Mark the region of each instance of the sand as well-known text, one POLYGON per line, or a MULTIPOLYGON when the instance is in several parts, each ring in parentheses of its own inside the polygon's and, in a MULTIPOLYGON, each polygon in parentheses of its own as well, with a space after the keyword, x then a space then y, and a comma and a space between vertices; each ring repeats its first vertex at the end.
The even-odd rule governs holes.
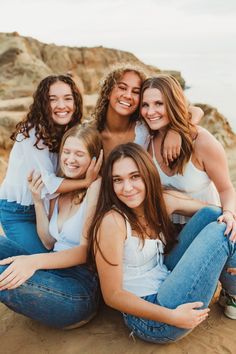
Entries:
MULTIPOLYGON (((236 354, 236 322, 225 317, 222 310, 217 303, 210 306, 211 310, 209 318, 200 325, 190 334, 178 342, 164 345, 155 344, 151 344, 129 336, 129 331, 123 324, 121 315, 117 312, 103 305, 101 305, 98 315, 88 324, 81 328, 67 331, 57 329, 49 328, 29 319, 10 310, 4 305, 0 303, 0 354, 77 354, 151 354, 155 353, 162 354, 227 354, 236 354)), ((234 147, 227 151, 231 177, 234 185, 236 188, 236 148, 234 147)), ((6 168, 2 164, 2 172, 6 168)))

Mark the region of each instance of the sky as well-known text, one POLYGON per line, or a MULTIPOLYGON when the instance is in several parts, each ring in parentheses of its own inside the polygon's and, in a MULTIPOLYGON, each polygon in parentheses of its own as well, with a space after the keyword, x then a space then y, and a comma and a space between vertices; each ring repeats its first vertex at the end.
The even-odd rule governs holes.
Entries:
MULTIPOLYGON (((199 88, 194 94, 197 99, 205 96, 204 87, 204 77, 207 76, 212 86, 206 86, 212 93, 216 93, 216 83, 225 82, 227 86, 220 91, 228 89, 236 91, 236 0, 80 0, 0 0, 0 32, 11 32, 16 31, 21 35, 33 37, 43 42, 80 47, 102 46, 131 52, 147 64, 151 64, 163 69, 175 69, 180 70, 190 86, 194 85, 199 88), (235 81, 235 86, 231 87, 231 81, 235 81)), ((209 96, 210 103, 220 102, 221 91, 213 99, 209 96)), ((233 101, 231 107, 225 100, 225 106, 233 113, 233 101)))

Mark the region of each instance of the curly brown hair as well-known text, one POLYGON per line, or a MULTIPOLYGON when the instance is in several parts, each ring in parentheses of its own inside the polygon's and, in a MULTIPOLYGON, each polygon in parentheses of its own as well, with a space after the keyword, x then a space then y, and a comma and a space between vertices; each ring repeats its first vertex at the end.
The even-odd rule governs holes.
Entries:
MULTIPOLYGON (((124 65, 117 66, 111 71, 110 71, 106 77, 102 80, 98 99, 92 117, 94 118, 97 129, 101 132, 105 128, 107 111, 109 102, 109 97, 111 92, 113 88, 126 72, 135 72, 140 78, 142 83, 146 79, 147 75, 143 69, 137 66, 128 64, 122 64, 124 65)), ((135 121, 139 119, 138 109, 131 115, 130 120, 135 121)))
MULTIPOLYGON (((156 77, 147 79, 144 82, 141 89, 140 98, 140 113, 141 111, 143 96, 146 89, 153 88, 157 89, 161 92, 167 115, 169 119, 169 124, 162 142, 161 149, 161 153, 163 157, 164 140, 169 129, 173 130, 180 134, 182 141, 181 152, 178 158, 169 164, 171 169, 175 169, 177 173, 183 174, 184 168, 186 164, 190 159, 193 152, 194 146, 194 138, 196 138, 197 132, 195 127, 191 122, 191 115, 188 110, 188 104, 186 99, 182 88, 179 83, 174 77, 170 75, 161 74, 156 77)), ((157 131, 150 131, 153 136, 159 132, 157 131)), ((140 116, 141 119, 141 113, 140 116)))
POLYGON ((36 141, 34 145, 36 148, 40 149, 39 144, 40 140, 48 147, 51 152, 58 152, 63 134, 70 128, 81 122, 83 111, 83 103, 81 94, 71 77, 67 75, 50 75, 42 80, 39 84, 33 96, 33 102, 29 109, 28 113, 24 119, 16 125, 16 129, 11 136, 12 141, 17 141, 17 136, 19 133, 23 134, 25 138, 29 138, 29 131, 33 128, 35 128, 35 133, 36 141), (52 113, 51 110, 49 98, 49 90, 51 85, 59 81, 63 82, 70 86, 74 100, 75 111, 73 113, 71 121, 65 126, 58 126, 51 118, 52 113))

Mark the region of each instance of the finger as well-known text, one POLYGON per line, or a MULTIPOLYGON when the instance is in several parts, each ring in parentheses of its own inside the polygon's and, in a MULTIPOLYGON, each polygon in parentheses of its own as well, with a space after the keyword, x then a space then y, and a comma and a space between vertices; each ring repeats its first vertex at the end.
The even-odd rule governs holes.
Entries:
MULTIPOLYGON (((6 265, 11 263, 15 260, 14 259, 13 257, 10 257, 6 258, 2 260, 0 260, 0 265, 6 265)), ((3 271, 2 275, 4 273, 3 271)), ((1 275, 0 277, 1 279, 1 275)))
POLYGON ((168 167, 169 163, 167 153, 167 152, 165 149, 163 152, 163 160, 164 162, 168 167))
POLYGON ((236 275, 236 268, 228 268, 227 271, 229 273, 232 275, 236 275))
POLYGON ((181 146, 178 146, 176 149, 176 158, 178 158, 180 154, 181 150, 181 146))
POLYGON ((11 285, 10 283, 7 288, 8 290, 12 290, 18 287, 23 284, 26 280, 27 279, 21 278, 19 279, 15 278, 11 285))
POLYGON ((172 162, 174 160, 173 153, 173 149, 171 148, 169 148, 167 152, 167 157, 169 162, 172 162))
POLYGON ((0 289, 1 291, 6 290, 8 290, 15 286, 15 284, 17 284, 19 280, 19 278, 16 274, 13 278, 9 279, 7 283, 4 285, 0 287, 0 289))
POLYGON ((227 225, 226 229, 224 233, 224 235, 229 235, 229 234, 231 231, 233 226, 233 222, 230 220, 231 221, 227 221, 226 224, 227 225))
POLYGON ((16 275, 15 272, 13 272, 11 273, 0 282, 0 290, 4 290, 4 289, 8 288, 8 286, 14 279, 15 277, 16 279, 16 275))
POLYGON ((204 303, 200 301, 198 302, 194 302, 189 304, 192 309, 193 307, 193 309, 202 307, 204 304, 204 303))
POLYGON ((235 243, 236 241, 236 223, 235 220, 232 224, 232 228, 230 236, 229 240, 230 238, 230 242, 231 241, 235 243))
POLYGON ((27 179, 30 183, 31 182, 33 177, 34 171, 35 170, 31 170, 27 177, 27 179))

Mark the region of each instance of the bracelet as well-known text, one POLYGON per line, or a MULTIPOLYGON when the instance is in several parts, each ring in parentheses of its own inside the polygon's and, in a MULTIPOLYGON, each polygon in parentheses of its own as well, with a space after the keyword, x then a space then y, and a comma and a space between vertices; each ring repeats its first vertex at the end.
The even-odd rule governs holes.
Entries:
POLYGON ((223 209, 223 213, 227 212, 231 214, 236 221, 236 214, 232 211, 227 209, 223 209))

